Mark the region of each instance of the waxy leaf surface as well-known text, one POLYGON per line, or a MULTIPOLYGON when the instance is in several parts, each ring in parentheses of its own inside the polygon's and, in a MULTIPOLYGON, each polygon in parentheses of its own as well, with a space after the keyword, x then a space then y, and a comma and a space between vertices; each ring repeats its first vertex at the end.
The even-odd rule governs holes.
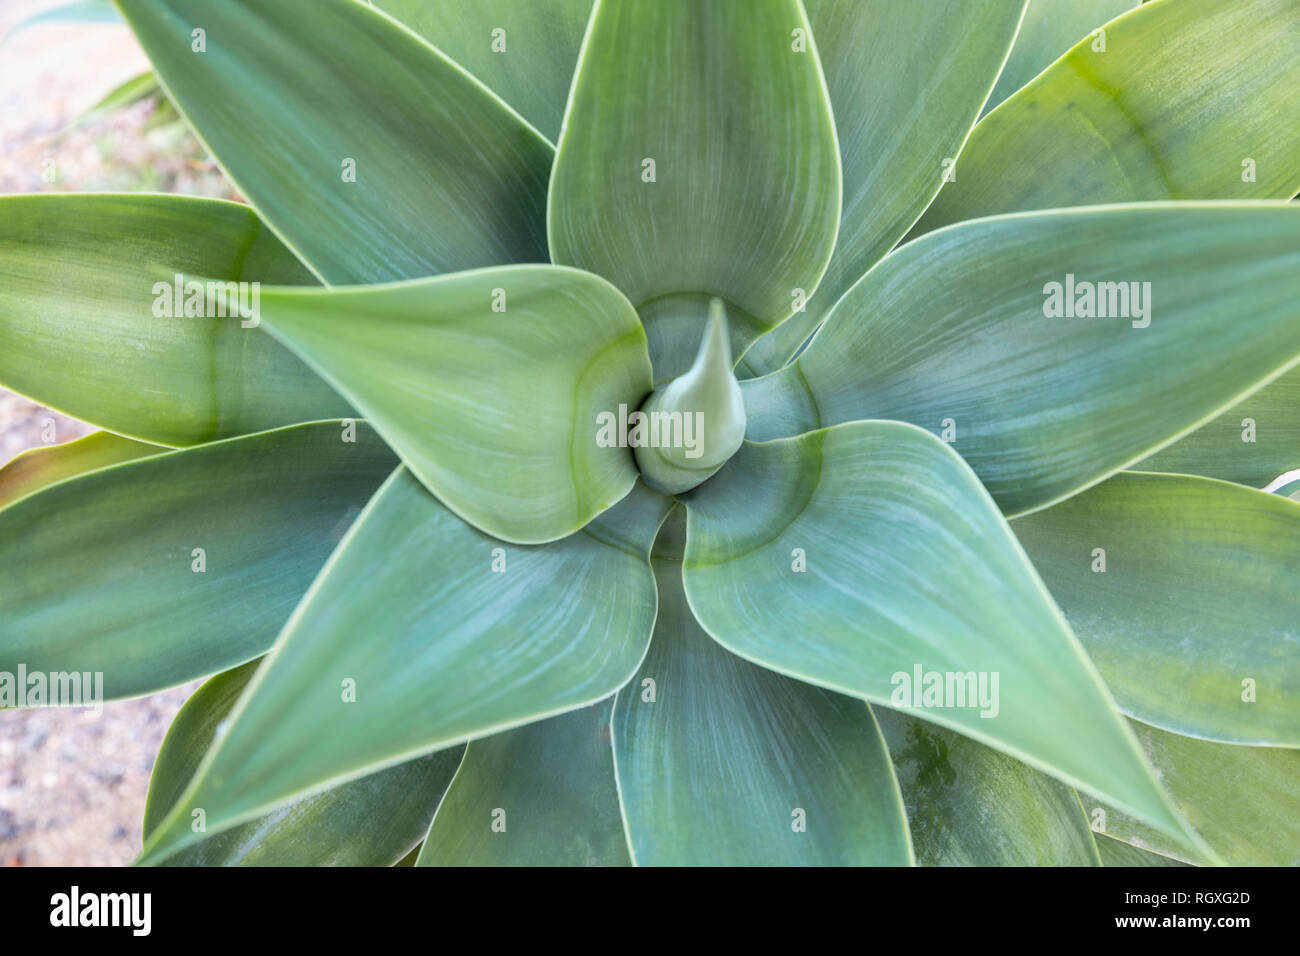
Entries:
POLYGON ((974 474, 949 447, 917 427, 895 422, 861 421, 768 443, 748 443, 717 476, 685 497, 689 517, 684 579, 691 606, 703 627, 726 648, 775 671, 902 710, 979 740, 1069 783, 1083 783, 1172 833, 1180 827, 1109 695, 1003 519, 974 474))
MULTIPOLYGON (((192 845, 163 861, 170 866, 386 866, 395 865, 421 838, 461 758, 462 748, 449 748, 326 790, 192 845)), ((144 823, 144 837, 147 841, 183 791, 260 662, 254 661, 211 678, 183 705, 168 731, 153 769, 144 823)))
POLYGON ((190 788, 145 847, 145 861, 153 862, 195 841, 189 825, 190 807, 205 808, 209 835, 264 814, 280 805, 397 763, 601 700, 628 680, 645 653, 655 616, 656 598, 648 551, 670 503, 640 486, 619 507, 568 538, 542 546, 507 546, 467 525, 443 506, 403 467, 376 494, 308 592, 232 715, 229 730, 208 756, 190 788))
POLYGON ((1067 501, 1012 522, 1013 529, 1123 710, 1139 719, 1184 734, 1233 743, 1300 746, 1300 505, 1283 497, 1211 479, 1182 475, 1123 472, 1067 501))
POLYGON ((1099 864, 1084 814, 1074 790, 1015 759, 946 728, 882 706, 871 707, 880 726, 899 781, 919 866, 1094 866, 1099 864))
POLYGON ((777 373, 744 383, 751 440, 763 440, 854 419, 885 418, 911 422, 950 440, 1008 515, 1033 511, 1076 493, 1210 420, 1296 363, 1300 351, 1300 204, 1262 202, 1141 204, 1019 214, 959 224, 910 243, 883 261, 847 293, 799 360, 777 373))
POLYGON ((421 866, 629 866, 611 748, 610 717, 613 700, 609 700, 471 742, 458 772, 437 811, 417 863, 421 866))
POLYGON ((638 865, 910 865, 912 857, 906 819, 883 739, 867 707, 862 702, 774 673, 731 654, 709 638, 695 620, 682 588, 682 514, 671 516, 656 544, 654 564, 661 605, 650 650, 636 677, 617 696, 614 715, 614 747, 629 844, 638 865))
POLYGON ((548 228, 554 261, 587 269, 613 281, 639 310, 645 322, 658 383, 686 370, 700 341, 711 295, 724 299, 731 324, 733 355, 739 356, 755 337, 784 320, 794 310, 794 289, 813 290, 829 261, 839 221, 841 180, 834 125, 821 72, 802 10, 797 0, 753 0, 744 4, 664 0, 652 4, 607 0, 596 7, 579 62, 551 181, 548 228))
POLYGON ((843 210, 833 258, 816 291, 805 289, 810 297, 787 321, 757 341, 742 358, 742 366, 755 375, 782 367, 847 289, 899 241, 938 192, 1008 54, 1025 5, 1023 0, 898 2, 894 0, 804 0, 832 103, 843 172, 843 210))
POLYGON ((1084 38, 1066 56, 978 123, 958 160, 954 182, 948 182, 912 232, 916 236, 950 223, 1012 211, 1154 200, 1290 198, 1300 190, 1300 51, 1300 4, 1292 0, 1257 0, 1229 4, 1216 0, 1179 0, 1143 4, 1106 27, 1103 51, 1098 36, 1084 38))
POLYGON ((127 462, 59 482, 0 510, 0 670, 13 674, 22 663, 29 673, 102 672, 104 697, 114 699, 149 693, 234 666, 263 653, 363 506, 397 464, 393 455, 365 423, 354 424, 355 440, 349 442, 342 422, 324 422, 289 427, 127 462))
POLYGON ((323 280, 338 284, 388 281, 513 262, 546 262, 545 200, 553 147, 488 89, 414 33, 374 7, 351 0, 314 0, 310 5, 252 0, 118 0, 119 7, 153 64, 165 90, 228 175, 268 223, 323 280))
POLYGON ((623 497, 637 479, 631 449, 617 446, 618 435, 601 436, 601 415, 619 416, 620 406, 635 410, 652 387, 645 336, 635 312, 617 290, 599 277, 562 266, 520 266, 470 271, 437 278, 373 287, 310 291, 266 290, 261 298, 264 321, 273 332, 356 404, 419 479, 459 516, 505 541, 539 542, 567 536, 623 497))
POLYGON ((40 403, 121 434, 166 445, 189 445, 294 423, 349 415, 349 405, 261 327, 243 327, 247 320, 208 308, 206 284, 191 311, 207 311, 207 315, 185 314, 192 291, 185 283, 197 279, 244 283, 245 303, 252 302, 253 283, 296 285, 315 281, 248 207, 224 201, 161 195, 49 194, 0 198, 0 383, 40 403))

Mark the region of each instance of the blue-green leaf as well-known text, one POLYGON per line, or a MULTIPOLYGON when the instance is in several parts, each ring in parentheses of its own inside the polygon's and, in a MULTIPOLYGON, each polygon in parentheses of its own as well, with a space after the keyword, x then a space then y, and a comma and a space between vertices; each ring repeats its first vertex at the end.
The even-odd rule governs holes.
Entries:
POLYGON ((1226 864, 1236 866, 1300 866, 1300 750, 1242 746, 1210 742, 1163 731, 1134 721, 1131 726, 1179 811, 1204 841, 1198 849, 1154 831, 1083 794, 1085 806, 1096 821, 1104 820, 1104 833, 1143 849, 1196 864, 1226 864))
POLYGON ((917 427, 895 422, 861 421, 769 443, 748 443, 716 477, 687 495, 686 593, 701 625, 727 649, 781 673, 912 713, 988 744, 1068 783, 1083 784, 1171 833, 1181 828, 1106 690, 1000 514, 974 474, 949 447, 917 427))
POLYGON ((1106 26, 1104 36, 1092 35, 977 124, 957 164, 954 181, 948 182, 911 233, 916 236, 947 224, 1001 213, 1079 205, 1163 200, 1289 198, 1300 191, 1300 80, 1300 5, 1291 0, 1253 0, 1237 3, 1215 0, 1180 0, 1143 4, 1106 26))
POLYGON ((324 280, 331 283, 379 282, 507 263, 547 261, 544 197, 554 149, 542 136, 464 70, 411 31, 376 8, 351 0, 315 0, 309 5, 251 0, 116 0, 171 99, 232 180, 272 228, 324 280))
POLYGON ((357 405, 398 453, 413 473, 457 515, 501 539, 533 543, 567 536, 625 496, 638 478, 631 453, 611 426, 602 441, 603 415, 616 420, 638 407, 652 386, 644 332, 630 304, 606 280, 574 269, 546 265, 504 267, 381 286, 327 290, 266 290, 261 301, 266 326, 357 405))
POLYGON ((672 379, 687 369, 698 347, 710 297, 724 299, 731 322, 732 354, 738 357, 756 336, 778 324, 793 312, 797 290, 812 291, 824 271, 834 245, 840 210, 840 164, 828 98, 807 22, 797 0, 750 0, 746 4, 666 0, 650 3, 603 0, 596 7, 579 62, 551 181, 548 228, 554 261, 587 269, 613 281, 639 310, 646 325, 657 383, 672 379))
POLYGON ((1123 472, 1067 501, 1015 521, 1011 525, 1124 711, 1146 722, 1188 735, 1233 743, 1300 746, 1300 535, 1300 505, 1283 497, 1211 479, 1182 475, 1123 472))
POLYGON ((619 692, 614 711, 614 748, 629 843, 634 860, 641 865, 910 865, 912 854, 903 808, 884 743, 869 710, 861 702, 777 674, 732 655, 710 639, 695 620, 682 587, 680 508, 656 543, 654 563, 661 607, 649 653, 633 681, 619 692))
POLYGON ((210 835, 332 786, 473 738, 499 732, 605 698, 630 678, 645 651, 655 616, 656 597, 648 558, 651 540, 670 503, 642 487, 578 534, 543 546, 506 546, 470 527, 445 508, 405 469, 399 469, 372 500, 297 608, 264 665, 232 714, 230 729, 207 757, 193 783, 145 847, 144 860, 151 863, 196 840, 188 825, 192 808, 204 808, 210 835))
POLYGON ((578 55, 594 0, 480 0, 458 3, 434 2, 427 0, 377 0, 377 4, 467 69, 554 143, 558 138, 578 55))
POLYGON ((393 455, 364 423, 324 422, 290 427, 130 461, 53 484, 0 510, 0 670, 14 675, 21 664, 30 673, 100 673, 105 700, 145 694, 238 665, 264 653, 354 518, 397 463, 393 455))
POLYGON ((1134 465, 1135 470, 1197 474, 1262 488, 1284 473, 1300 467, 1300 367, 1295 367, 1234 406, 1180 439, 1134 465))
POLYGON ((883 734, 898 778, 910 826, 918 864, 929 866, 1096 866, 1099 860, 1078 798, 1071 788, 994 749, 948 729, 901 712, 878 706, 872 708, 883 734))
POLYGON ((1096 843, 1103 865, 1109 867, 1185 867, 1191 865, 1182 861, 1131 845, 1105 835, 1097 835, 1096 843))
POLYGON ((623 866, 630 865, 616 784, 610 734, 611 699, 472 742, 430 828, 417 866, 623 866))
POLYGON ((952 226, 909 244, 881 262, 847 294, 798 361, 770 376, 744 383, 750 439, 763 440, 858 418, 896 418, 931 430, 953 444, 1008 515, 1028 512, 1066 498, 1142 458, 1234 405, 1300 360, 1300 204, 1263 202, 1134 204, 1003 216, 952 226))
POLYGON ((987 113, 1025 85, 1084 38, 1095 39, 1095 30, 1121 14, 1139 5, 1139 0, 1029 0, 1014 46, 983 111, 987 113))
MULTIPOLYGON (((463 748, 451 748, 342 784, 191 845, 165 860, 168 866, 388 866, 396 864, 422 837, 442 794, 459 764, 463 748)), ((173 720, 154 766, 144 820, 144 837, 147 841, 184 789, 209 748, 222 732, 222 724, 259 665, 256 660, 237 669, 215 676, 195 692, 173 720)))
POLYGON ((922 3, 887 0, 804 0, 832 103, 843 171, 843 209, 834 254, 824 277, 786 322, 754 343, 742 359, 743 367, 757 375, 784 365, 846 290, 899 241, 938 192, 1008 54, 1025 6, 1024 0, 928 0, 922 3))
POLYGON ((246 306, 252 306, 261 284, 312 284, 312 277, 248 207, 225 201, 162 195, 45 194, 0 197, 0 383, 42 404, 124 435, 159 444, 189 445, 294 423, 350 415, 348 403, 249 318, 226 316, 230 302, 208 301, 207 286, 188 287, 189 275, 232 285, 246 306))

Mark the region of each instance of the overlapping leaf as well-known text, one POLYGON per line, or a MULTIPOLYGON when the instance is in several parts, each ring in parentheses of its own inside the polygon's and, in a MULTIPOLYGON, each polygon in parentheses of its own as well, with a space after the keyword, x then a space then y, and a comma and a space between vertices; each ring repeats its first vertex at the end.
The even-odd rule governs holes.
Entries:
POLYGON ((1020 214, 961 224, 924 237, 885 259, 848 293, 799 360, 776 374, 744 383, 751 438, 760 440, 854 419, 889 418, 912 422, 951 440, 1007 514, 1024 513, 1067 497, 1143 457, 1223 411, 1300 359, 1300 206, 1284 203, 1161 203, 1020 214))
POLYGON ((1262 488, 1284 473, 1300 467, 1300 368, 1293 368, 1244 400, 1182 438, 1133 466, 1138 470, 1197 474, 1262 488))
POLYGON ((316 0, 308 6, 252 0, 116 0, 169 95, 232 180, 268 222, 320 277, 331 283, 378 282, 513 262, 546 262, 545 195, 553 151, 549 143, 486 88, 412 32, 373 7, 350 0, 316 0))
POLYGON ((166 452, 171 449, 128 439, 108 432, 99 431, 69 442, 48 446, 39 446, 26 450, 0 468, 0 508, 53 483, 111 465, 166 452))
POLYGON ((1139 5, 1141 0, 1029 0, 1014 46, 983 111, 988 112, 1028 83, 1041 72, 1086 37, 1095 40, 1095 30, 1121 14, 1139 5))
POLYGON ((194 782, 145 847, 144 861, 154 862, 196 841, 188 825, 192 808, 205 808, 209 835, 266 813, 278 805, 424 754, 582 706, 608 696, 629 678, 643 656, 655 616, 656 597, 648 558, 651 541, 669 503, 640 486, 616 509, 569 538, 539 547, 508 546, 473 529, 437 502, 409 472, 401 468, 378 493, 313 584, 231 718, 230 729, 207 757, 194 782))
MULTIPOLYGON (((187 847, 164 861, 169 866, 387 866, 396 864, 424 834, 440 796, 455 773, 464 748, 452 748, 407 762, 319 793, 187 847)), ((221 726, 260 663, 255 661, 212 678, 187 701, 173 721, 154 766, 144 820, 144 837, 146 842, 180 796, 206 751, 221 734, 221 726)), ((191 825, 206 826, 202 816, 192 816, 191 825)))
POLYGON ((1300 505, 1279 496, 1210 479, 1189 476, 1124 472, 1065 502, 1013 522, 1012 527, 1125 712, 1169 730, 1224 742, 1300 746, 1300 589, 1300 505))
POLYGON ((226 303, 209 305, 206 284, 198 296, 177 274, 243 284, 244 304, 253 303, 253 283, 300 284, 313 279, 247 207, 228 202, 177 196, 51 194, 0 198, 0 383, 41 403, 122 434, 161 444, 186 445, 290 424, 351 414, 344 400, 250 319, 226 315, 226 303))
POLYGON ((427 0, 378 0, 377 5, 407 25, 472 73, 553 142, 558 138, 576 63, 594 0, 475 0, 471 3, 432 3, 427 0))
POLYGON ((1098 835, 1095 840, 1103 865, 1109 867, 1184 867, 1190 865, 1182 861, 1156 853, 1104 835, 1098 835))
POLYGON ((1092 35, 977 125, 959 160, 955 174, 911 233, 915 236, 946 224, 1011 211, 1148 200, 1290 198, 1300 191, 1300 126, 1293 121, 1300 109, 1300 5, 1291 0, 1253 0, 1247 3, 1224 3, 1219 0, 1180 0, 1145 4, 1106 26, 1104 39, 1092 35))
POLYGON ((841 295, 904 235, 940 188, 1008 54, 1025 6, 1024 0, 972 3, 968 0, 910 3, 887 0, 804 0, 833 107, 843 172, 843 209, 834 255, 820 285, 786 322, 754 343, 740 363, 754 375, 772 371, 784 364, 824 318, 841 295))
POLYGON ((391 453, 364 423, 327 422, 289 427, 122 463, 52 485, 0 509, 0 670, 13 674, 23 664, 29 673, 102 672, 104 697, 113 699, 151 692, 245 662, 265 651, 353 519, 397 463, 391 453))
POLYGON ((896 422, 853 422, 783 441, 748 443, 717 476, 685 497, 689 519, 684 579, 691 606, 704 628, 727 648, 780 673, 894 707, 973 737, 1069 783, 1082 783, 1169 832, 1181 832, 1178 822, 1100 680, 979 480, 952 450, 919 428, 896 422))
POLYGON ((634 860, 641 865, 908 865, 913 861, 906 820, 884 742, 869 710, 859 701, 784 677, 734 656, 709 639, 692 614, 682 587, 682 516, 679 510, 666 524, 655 549, 654 565, 661 605, 650 650, 635 679, 619 692, 614 711, 614 747, 629 844, 634 860))
POLYGON ((757 0, 744 4, 665 0, 651 4, 611 0, 597 5, 580 60, 557 153, 550 191, 548 228, 553 260, 599 273, 619 287, 640 312, 646 325, 657 382, 685 372, 701 339, 710 296, 723 298, 731 324, 733 355, 740 355, 753 338, 784 320, 794 310, 796 289, 813 290, 830 258, 838 224, 841 186, 838 150, 826 91, 807 23, 797 0, 757 0))
POLYGON ((1071 788, 994 749, 942 727, 889 708, 873 707, 899 780, 919 864, 949 866, 1096 866, 1099 861, 1079 800, 1071 788))
POLYGON ((419 866, 627 866, 629 861, 615 779, 610 733, 611 699, 472 742, 450 788, 439 806, 418 860, 419 866))
POLYGON ((270 329, 355 402, 420 480, 457 514, 493 535, 510 541, 540 542, 568 535, 623 497, 637 479, 631 450, 599 441, 601 416, 637 408, 651 387, 646 338, 634 311, 618 291, 597 276, 556 266, 520 266, 471 271, 432 279, 374 287, 333 290, 266 290, 261 311, 270 329))
MULTIPOLYGON (((1197 849, 1159 833, 1104 805, 1105 834, 1155 853, 1198 864, 1225 863, 1236 866, 1300 866, 1300 790, 1300 750, 1241 746, 1210 742, 1163 731, 1134 721, 1132 725, 1141 745, 1181 813, 1208 845, 1197 849)), ((1081 794, 1091 815, 1099 808, 1095 799, 1081 794)))

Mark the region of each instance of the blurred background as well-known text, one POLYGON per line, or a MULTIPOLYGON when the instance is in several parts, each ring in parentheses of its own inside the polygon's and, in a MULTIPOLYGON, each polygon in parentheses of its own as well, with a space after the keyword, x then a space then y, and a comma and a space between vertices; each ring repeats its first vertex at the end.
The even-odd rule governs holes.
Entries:
MULTIPOLYGON (((161 95, 144 79, 131 87, 123 105, 94 108, 123 84, 147 73, 149 63, 125 26, 104 20, 96 4, 84 2, 68 12, 79 19, 33 19, 68 5, 66 0, 0 0, 0 193, 52 191, 129 191, 174 192, 240 199, 161 95)), ((98 720, 79 710, 0 711, 0 866, 127 865, 139 851, 144 803, 154 759, 168 725, 197 682, 156 695, 106 704, 98 720)), ((94 428, 0 388, 0 467, 26 449, 52 441, 59 444, 90 433, 94 428)))

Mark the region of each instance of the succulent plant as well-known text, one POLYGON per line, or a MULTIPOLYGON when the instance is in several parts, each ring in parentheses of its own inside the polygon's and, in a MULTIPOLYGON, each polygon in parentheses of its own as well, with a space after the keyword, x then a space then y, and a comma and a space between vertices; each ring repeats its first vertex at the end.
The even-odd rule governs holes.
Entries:
POLYGON ((0 672, 102 674, 105 697, 133 697, 213 674, 176 717, 154 769, 140 863, 447 864, 1135 864, 1300 862, 1296 777, 1300 733, 1300 504, 1280 494, 1300 456, 1300 162, 1300 1, 1058 0, 549 0, 301 0, 116 0, 169 98, 249 203, 160 195, 40 195, 0 197, 0 382, 105 431, 22 456, 0 472, 0 672))

